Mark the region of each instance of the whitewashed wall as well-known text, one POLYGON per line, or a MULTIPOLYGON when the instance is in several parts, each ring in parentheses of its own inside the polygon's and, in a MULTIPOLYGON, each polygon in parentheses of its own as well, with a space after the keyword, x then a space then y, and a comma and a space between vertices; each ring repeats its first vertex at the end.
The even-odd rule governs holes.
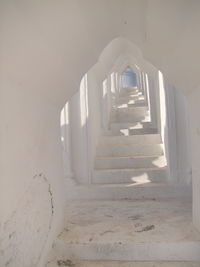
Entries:
POLYGON ((176 120, 176 133, 177 155, 177 176, 178 182, 189 184, 191 184, 192 180, 192 171, 191 144, 192 146, 191 137, 191 121, 189 120, 193 119, 189 117, 189 105, 187 97, 187 95, 185 95, 179 90, 173 87, 174 92, 174 96, 176 120))
MULTIPOLYGON (((6 255, 5 246, 1 246, 2 265, 7 262, 9 267, 18 265, 27 267, 36 265, 42 262, 56 235, 62 229, 64 196, 60 136, 60 111, 66 102, 78 89, 82 77, 96 62, 101 51, 116 37, 121 36, 138 45, 146 58, 162 71, 177 88, 188 92, 197 88, 192 98, 194 123, 191 130, 197 132, 199 108, 198 104, 200 79, 199 70, 200 55, 199 50, 200 45, 199 14, 200 2, 193 0, 188 1, 144 0, 114 0, 58 1, 51 0, 47 1, 4 0, 0 2, 0 33, 1 37, 0 52, 0 122, 1 151, 0 152, 1 176, 0 197, 1 229, 2 237, 6 244, 6 255), (46 232, 42 231, 37 232, 37 239, 33 239, 37 228, 33 220, 33 207, 27 208, 27 213, 23 213, 24 204, 19 204, 21 197, 25 195, 34 176, 42 173, 47 178, 52 188, 54 203, 54 217, 52 226, 48 233, 48 240, 43 243, 41 240, 46 240, 46 232), (9 239, 11 231, 4 227, 8 221, 20 236, 20 238, 9 239), (25 240, 29 240, 30 249, 26 255, 22 254, 27 245, 25 240), (46 244, 41 256, 37 249, 41 243, 46 244), (22 229, 18 218, 25 218, 22 229), (27 220, 31 220, 33 224, 27 230, 27 220), (11 262, 8 255, 14 255, 11 262), (14 253, 17 246, 18 250, 14 253)), ((193 144, 194 188, 194 214, 198 213, 200 209, 197 204, 199 196, 199 177, 198 173, 199 159, 199 144, 198 133, 193 133, 192 138, 193 144)), ((34 200, 39 198, 41 211, 45 210, 47 188, 38 182, 36 193, 42 188, 44 194, 32 194, 34 200)), ((122 38, 118 38, 118 44, 113 48, 113 53, 126 49, 122 38)), ((37 218, 40 226, 44 225, 44 219, 41 212, 37 218)), ((196 226, 200 229, 200 221, 195 219, 196 226)), ((25 205, 27 197, 24 198, 25 205)))
POLYGON ((70 116, 71 148, 71 152, 72 160, 71 160, 73 176, 78 182, 83 183, 88 183, 89 181, 88 156, 89 158, 88 151, 88 113, 87 109, 88 109, 86 100, 87 94, 87 89, 85 86, 85 82, 83 77, 81 89, 73 96, 69 102, 70 104, 70 116))
POLYGON ((91 181, 91 172, 93 168, 94 164, 94 159, 96 151, 96 147, 98 143, 101 132, 101 97, 102 83, 98 79, 97 73, 95 73, 95 67, 87 73, 83 78, 80 86, 80 90, 75 94, 69 102, 70 104, 70 119, 71 145, 72 161, 73 178, 78 182, 82 184, 89 184, 91 181))
POLYGON ((200 92, 199 87, 194 90, 188 95, 187 96, 189 103, 190 117, 191 125, 190 129, 191 133, 192 151, 192 172, 193 194, 193 217, 194 223, 198 230, 199 228, 200 230, 200 212, 199 208, 200 198, 200 166, 199 162, 200 156, 200 117, 199 106, 200 92))

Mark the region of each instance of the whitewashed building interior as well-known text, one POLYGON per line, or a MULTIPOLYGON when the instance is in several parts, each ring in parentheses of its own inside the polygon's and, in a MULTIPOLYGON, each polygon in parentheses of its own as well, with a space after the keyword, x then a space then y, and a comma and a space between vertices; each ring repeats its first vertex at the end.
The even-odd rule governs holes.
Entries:
POLYGON ((1 202, 0 217, 0 267, 49 267, 64 266, 87 267, 200 267, 200 107, 199 103, 200 93, 199 49, 200 45, 200 0, 59 0, 29 1, 1 0, 0 5, 0 82, 0 114, 1 118, 0 137, 1 202))

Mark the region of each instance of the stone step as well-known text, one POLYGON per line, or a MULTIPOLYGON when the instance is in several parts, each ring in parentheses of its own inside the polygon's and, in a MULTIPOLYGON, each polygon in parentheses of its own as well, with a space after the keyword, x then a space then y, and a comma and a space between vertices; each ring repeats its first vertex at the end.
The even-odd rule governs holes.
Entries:
MULTIPOLYGON (((189 262, 181 261, 163 261, 151 262, 147 261, 149 262, 127 261, 79 261, 75 260, 71 261, 67 260, 65 256, 61 261, 61 259, 49 262, 45 267, 57 267, 62 266, 61 263, 70 263, 72 267, 199 267, 199 262, 193 262, 187 261, 189 262)), ((63 266, 70 267, 70 265, 65 264, 67 265, 63 265, 63 266)))
POLYGON ((144 100, 145 98, 145 96, 140 93, 134 93, 136 94, 123 95, 119 95, 118 100, 119 102, 123 101, 128 102, 129 100, 133 100, 135 99, 140 100, 144 100))
POLYGON ((122 156, 140 156, 145 155, 143 156, 156 155, 161 156, 163 153, 163 146, 162 144, 144 145, 143 144, 141 145, 133 144, 135 145, 122 145, 103 145, 97 147, 97 156, 111 156, 115 157, 122 156))
POLYGON ((146 120, 150 120, 149 117, 149 113, 147 107, 129 107, 125 108, 118 108, 112 111, 111 116, 111 121, 114 122, 136 122, 146 120))
POLYGON ((158 167, 149 168, 145 167, 147 168, 121 168, 95 169, 93 172, 92 178, 92 182, 95 184, 110 184, 129 183, 138 183, 163 182, 167 180, 167 169, 166 167, 162 167, 158 168, 158 167))
POLYGON ((54 254, 57 259, 83 260, 128 261, 200 261, 200 235, 193 226, 191 220, 191 202, 185 199, 164 201, 152 199, 153 200, 127 201, 80 201, 70 202, 66 208, 66 222, 64 231, 59 236, 54 244, 54 254))
POLYGON ((140 168, 144 168, 165 167, 166 165, 166 161, 165 156, 151 155, 147 156, 141 155, 143 156, 130 156, 110 157, 96 157, 95 162, 95 168, 98 169, 115 169, 140 168))
POLYGON ((140 129, 129 129, 128 132, 129 135, 134 135, 149 134, 155 134, 159 131, 155 128, 142 128, 140 129))
POLYGON ((148 107, 146 106, 140 106, 138 107, 119 107, 114 110, 117 114, 117 112, 119 113, 132 114, 134 113, 135 115, 144 116, 148 110, 148 107))
POLYGON ((132 103, 127 104, 129 108, 130 107, 145 106, 149 107, 148 106, 147 100, 143 99, 145 100, 140 100, 136 101, 138 100, 132 101, 132 103))
POLYGON ((113 135, 133 135, 150 134, 154 134, 158 133, 158 131, 155 127, 152 122, 147 121, 145 122, 138 122, 132 123, 134 122, 128 122, 112 123, 110 126, 110 130, 113 135))
POLYGON ((114 129, 119 128, 120 128, 122 124, 128 123, 132 124, 130 123, 146 122, 150 122, 150 117, 148 113, 146 115, 142 115, 130 114, 129 115, 123 114, 113 114, 111 117, 110 123, 110 127, 114 129))
POLYGON ((109 136, 115 135, 126 136, 141 135, 156 134, 158 133, 157 129, 149 128, 148 130, 147 128, 143 129, 117 129, 117 126, 116 128, 112 128, 109 133, 110 133, 109 136))
POLYGON ((137 132, 136 130, 138 130, 138 133, 138 134, 142 134, 144 131, 144 134, 149 133, 157 133, 157 129, 155 128, 155 124, 154 124, 150 121, 145 121, 143 122, 128 122, 112 123, 111 127, 114 134, 114 135, 118 135, 116 133, 120 134, 121 132, 122 134, 123 130, 128 130, 129 135, 134 134, 136 134, 137 132), (139 130, 143 130, 141 131, 139 131, 139 130))
POLYGON ((116 107, 144 107, 144 106, 148 107, 147 101, 145 100, 133 100, 129 101, 131 103, 129 103, 121 101, 120 103, 117 103, 116 107))
POLYGON ((138 87, 125 87, 121 88, 120 92, 121 90, 121 92, 125 91, 126 92, 130 92, 139 91, 138 87))
POLYGON ((141 92, 138 90, 135 90, 131 91, 128 92, 126 91, 121 91, 119 95, 119 97, 125 97, 137 95, 138 96, 142 96, 142 92, 141 92))
POLYGON ((158 198, 159 199, 177 198, 184 197, 190 197, 192 193, 191 185, 187 185, 173 184, 175 185, 168 184, 164 181, 157 183, 146 181, 130 182, 126 184, 124 183, 116 184, 76 184, 74 180, 70 179, 66 179, 65 183, 66 199, 71 200, 122 200, 127 199, 131 200, 152 199, 158 198))
POLYGON ((132 92, 139 91, 138 87, 123 87, 125 88, 121 88, 120 91, 121 92, 126 92, 127 93, 132 92))
POLYGON ((153 126, 152 122, 147 121, 141 122, 135 122, 131 121, 133 122, 112 122, 110 125, 110 130, 113 136, 114 135, 127 135, 125 136, 132 135, 154 134, 158 133, 158 130, 153 126))
POLYGON ((136 100, 136 102, 144 101, 145 99, 146 98, 142 95, 137 95, 137 94, 135 95, 125 96, 121 96, 117 99, 116 103, 119 105, 124 104, 134 104, 136 100))
POLYGON ((153 144, 161 144, 162 142, 160 134, 147 134, 145 135, 141 135, 123 136, 101 136, 99 144, 102 145, 121 145, 119 144, 129 145, 138 144, 136 145, 153 144))
POLYGON ((200 261, 200 242, 175 242, 162 243, 158 242, 156 243, 150 242, 138 244, 133 243, 128 245, 123 245, 119 242, 114 244, 110 244, 104 243, 99 244, 94 242, 82 244, 80 243, 75 244, 66 242, 63 240, 58 240, 54 246, 60 258, 67 258, 83 260, 98 260, 133 261, 139 261, 142 259, 145 261, 175 261, 173 260, 182 261, 200 261))

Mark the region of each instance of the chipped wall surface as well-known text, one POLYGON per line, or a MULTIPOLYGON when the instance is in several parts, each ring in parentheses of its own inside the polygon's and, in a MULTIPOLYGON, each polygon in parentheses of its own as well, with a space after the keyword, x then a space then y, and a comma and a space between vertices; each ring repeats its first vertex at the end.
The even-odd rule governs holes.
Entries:
POLYGON ((33 177, 31 183, 25 193, 21 198, 16 209, 3 225, 2 229, 1 240, 0 238, 1 245, 0 256, 1 254, 0 262, 0 266, 13 267, 19 266, 20 267, 32 267, 37 266, 44 250, 52 224, 54 217, 54 206, 52 189, 47 179, 42 173, 33 177))

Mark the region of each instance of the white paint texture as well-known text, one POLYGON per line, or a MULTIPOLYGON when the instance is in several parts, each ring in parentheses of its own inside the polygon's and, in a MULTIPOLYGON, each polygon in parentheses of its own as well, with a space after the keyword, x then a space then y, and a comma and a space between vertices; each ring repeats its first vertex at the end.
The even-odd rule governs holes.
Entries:
MULTIPOLYGON (((39 257, 41 266, 46 253, 49 249, 55 236, 60 230, 62 226, 62 208, 64 200, 62 169, 62 154, 60 140, 60 111, 70 96, 78 90, 82 76, 96 63, 101 52, 110 41, 119 36, 126 38, 140 47, 145 57, 164 73, 171 82, 178 88, 188 92, 197 88, 191 99, 191 113, 194 117, 192 139, 194 143, 193 159, 194 173, 194 216, 196 225, 200 230, 199 201, 199 161, 198 116, 199 112, 198 97, 199 74, 200 20, 199 14, 200 2, 193 0, 184 1, 180 0, 173 1, 153 0, 148 1, 142 0, 88 0, 48 1, 2 0, 0 4, 0 33, 1 37, 0 52, 0 85, 1 89, 0 102, 0 145, 1 149, 0 156, 1 183, 0 187, 1 205, 1 234, 6 221, 10 220, 8 229, 15 228, 20 238, 24 235, 29 237, 30 247, 35 248, 27 252, 25 262, 22 251, 26 251, 26 243, 16 241, 17 247, 16 257, 7 266, 13 266, 19 263, 21 267, 33 267, 32 263, 36 264, 39 257), (38 233, 36 240, 33 234, 38 227, 42 228, 49 223, 50 210, 46 217, 41 211, 36 217, 39 221, 31 225, 33 231, 27 234, 26 222, 32 220, 35 209, 34 205, 27 209, 27 203, 18 204, 25 193, 34 176, 39 173, 43 173, 51 186, 54 199, 54 218, 48 240, 41 256, 39 247, 44 244, 47 236, 47 229, 38 233), (22 224, 18 218, 24 217, 22 224)), ((45 208, 51 206, 47 188, 40 181, 34 188, 35 195, 31 195, 38 206, 45 212, 45 208)), ((125 48, 119 38, 119 42, 112 51, 106 50, 115 58, 125 48)), ((12 242, 9 238, 10 230, 6 230, 3 244, 7 243, 6 247, 12 247, 12 242)), ((11 257, 9 251, 0 259, 4 263, 9 262, 11 257)), ((105 71, 109 69, 105 63, 105 71)))
POLYGON ((200 178, 199 180, 200 174, 199 160, 200 156, 200 131, 199 106, 199 101, 200 93, 198 88, 192 92, 189 96, 190 114, 192 128, 191 126, 191 132, 192 152, 192 167, 193 187, 193 218, 195 226, 199 229, 200 223, 200 210, 198 209, 200 201, 200 196, 199 192, 200 188, 200 178))
POLYGON ((44 249, 52 229, 54 217, 54 201, 51 186, 46 178, 42 173, 33 177, 29 186, 18 202, 17 208, 6 221, 2 226, 1 239, 0 237, 1 247, 1 251, 0 266, 37 266, 44 252, 44 249))

